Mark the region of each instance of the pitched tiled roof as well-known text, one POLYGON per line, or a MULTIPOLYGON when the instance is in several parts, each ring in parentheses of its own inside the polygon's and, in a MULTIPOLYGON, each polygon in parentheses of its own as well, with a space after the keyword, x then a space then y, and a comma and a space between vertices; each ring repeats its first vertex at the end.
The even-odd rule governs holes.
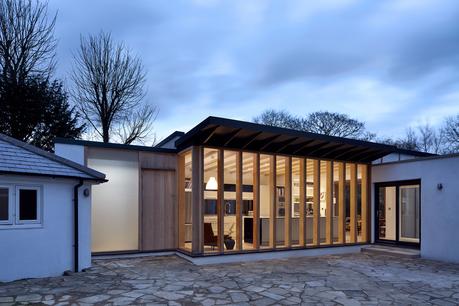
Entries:
POLYGON ((0 173, 7 173, 52 176, 59 177, 79 178, 91 180, 104 181, 105 175, 99 172, 66 159, 40 149, 36 147, 17 140, 0 133, 0 173))

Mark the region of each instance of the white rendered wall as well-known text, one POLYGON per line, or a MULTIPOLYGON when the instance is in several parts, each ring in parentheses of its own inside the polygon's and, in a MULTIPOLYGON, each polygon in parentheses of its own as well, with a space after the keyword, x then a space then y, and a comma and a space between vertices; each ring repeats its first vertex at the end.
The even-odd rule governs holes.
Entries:
POLYGON ((75 162, 81 164, 81 165, 85 165, 84 146, 79 145, 67 144, 56 143, 54 148, 55 150, 55 154, 75 162))
POLYGON ((106 174, 108 182, 93 187, 92 232, 92 252, 98 252, 123 251, 138 250, 139 230, 139 176, 138 153, 129 151, 97 148, 87 148, 87 163, 89 167, 106 174))
MULTIPOLYGON (((456 262, 459 262, 459 156, 456 157, 429 159, 372 166, 372 183, 417 179, 421 179, 421 256, 426 258, 456 262), (442 191, 436 188, 440 182, 443 186, 442 191)), ((374 184, 372 184, 372 193, 374 196, 374 184)), ((374 206, 374 197, 372 197, 373 208, 374 206)), ((372 211, 374 221, 374 208, 372 211)), ((372 230, 374 235, 374 223, 372 230)))
MULTIPOLYGON (((48 178, 9 176, 0 176, 0 184, 14 185, 19 184, 41 186, 42 194, 42 225, 34 228, 0 226, 0 281, 8 281, 25 278, 58 276, 67 270, 73 270, 74 266, 73 232, 73 187, 79 182, 75 180, 56 179, 48 178)), ((91 254, 90 250, 91 240, 90 232, 91 204, 91 197, 83 197, 83 190, 92 186, 80 186, 79 205, 80 235, 79 239, 80 251, 80 270, 91 266, 91 254)))

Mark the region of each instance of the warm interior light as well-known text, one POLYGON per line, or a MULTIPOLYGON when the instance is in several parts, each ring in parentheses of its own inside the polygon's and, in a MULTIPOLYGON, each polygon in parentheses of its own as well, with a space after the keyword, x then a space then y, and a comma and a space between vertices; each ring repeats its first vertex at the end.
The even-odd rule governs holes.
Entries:
POLYGON ((206 190, 216 190, 218 189, 218 185, 217 181, 215 177, 210 177, 207 183, 206 184, 206 190))

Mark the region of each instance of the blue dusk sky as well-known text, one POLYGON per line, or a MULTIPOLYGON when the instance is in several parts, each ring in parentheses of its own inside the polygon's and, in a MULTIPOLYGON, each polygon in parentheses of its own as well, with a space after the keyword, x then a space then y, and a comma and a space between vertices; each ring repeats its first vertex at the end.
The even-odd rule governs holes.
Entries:
POLYGON ((55 32, 59 41, 57 77, 62 78, 71 87, 70 74, 74 54, 78 48, 80 35, 96 34, 101 30, 111 32, 116 40, 125 42, 135 54, 141 57, 147 72, 147 101, 161 108, 154 127, 159 140, 175 130, 187 131, 209 115, 250 121, 253 117, 268 108, 283 109, 297 115, 304 115, 312 111, 325 110, 345 113, 366 123, 369 130, 381 136, 399 137, 408 127, 428 123, 438 126, 445 116, 459 113, 459 1, 433 0, 365 1, 348 0, 314 1, 201 0, 189 1, 113 0, 81 0, 75 1, 49 0, 50 12, 59 11, 55 32))

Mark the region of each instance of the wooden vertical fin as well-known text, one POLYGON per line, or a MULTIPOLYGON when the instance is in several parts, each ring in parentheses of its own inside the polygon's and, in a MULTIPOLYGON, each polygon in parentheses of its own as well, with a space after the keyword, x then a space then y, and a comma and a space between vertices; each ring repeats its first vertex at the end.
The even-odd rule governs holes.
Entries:
POLYGON ((242 250, 242 236, 243 238, 242 229, 242 193, 243 189, 242 164, 242 152, 238 151, 236 154, 236 250, 242 250))
POLYGON ((351 163, 350 166, 350 242, 352 243, 356 243, 357 241, 357 168, 355 163, 351 163))
POLYGON ((361 234, 361 238, 362 242, 367 242, 369 237, 368 230, 369 219, 368 198, 369 187, 368 180, 368 171, 369 167, 365 164, 363 164, 358 166, 361 167, 361 234))
POLYGON ((338 165, 339 178, 338 189, 338 242, 343 245, 346 241, 346 230, 345 225, 346 227, 345 220, 346 216, 345 199, 345 183, 346 173, 345 175, 346 168, 345 163, 341 162, 338 165))
POLYGON ((260 246, 259 236, 260 228, 260 156, 259 152, 254 154, 253 169, 253 249, 258 250, 260 246))
POLYGON ((270 161, 270 174, 271 172, 269 184, 270 188, 269 187, 270 193, 270 207, 269 238, 269 244, 270 248, 276 248, 276 242, 277 214, 277 186, 276 188, 277 182, 277 159, 275 155, 269 157, 270 161))
POLYGON ((302 247, 306 245, 306 161, 304 158, 300 158, 299 181, 299 215, 300 213, 299 220, 299 245, 302 247))
POLYGON ((320 160, 313 160, 313 175, 314 179, 313 200, 313 245, 317 247, 320 243, 320 160))
POLYGON ((217 176, 218 189, 217 192, 217 211, 218 241, 218 248, 219 252, 224 252, 224 217, 225 213, 224 208, 224 150, 218 148, 217 176))
POLYGON ((326 244, 333 244, 333 202, 332 204, 333 198, 333 161, 326 161, 326 192, 325 196, 326 206, 326 217, 325 232, 326 230, 325 236, 326 244))
POLYGON ((198 146, 193 146, 192 149, 192 254, 202 254, 204 249, 204 232, 203 228, 204 224, 203 195, 203 151, 202 147, 198 146))
POLYGON ((285 158, 285 210, 284 221, 285 247, 290 248, 292 243, 291 244, 292 238, 292 224, 291 220, 292 216, 292 158, 289 156, 285 158))

